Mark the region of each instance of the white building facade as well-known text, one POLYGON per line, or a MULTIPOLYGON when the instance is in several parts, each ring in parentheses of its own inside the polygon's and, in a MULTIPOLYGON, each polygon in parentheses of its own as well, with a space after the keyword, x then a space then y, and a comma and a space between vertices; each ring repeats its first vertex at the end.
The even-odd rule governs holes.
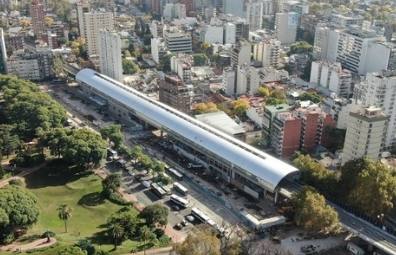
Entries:
POLYGON ((123 75, 122 63, 121 48, 121 41, 120 36, 117 32, 113 32, 102 30, 100 33, 100 54, 99 52, 100 60, 100 69, 102 73, 118 81, 122 81, 123 75))

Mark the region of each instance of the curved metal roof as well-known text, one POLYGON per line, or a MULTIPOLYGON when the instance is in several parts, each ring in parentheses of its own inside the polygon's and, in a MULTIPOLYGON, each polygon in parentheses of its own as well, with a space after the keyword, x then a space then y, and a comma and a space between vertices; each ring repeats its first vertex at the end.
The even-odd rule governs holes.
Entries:
POLYGON ((106 76, 89 69, 84 69, 77 73, 76 78, 78 81, 82 82, 130 109, 139 117, 158 128, 163 128, 171 131, 184 138, 192 143, 205 149, 236 166, 244 170, 244 174, 263 186, 269 191, 273 191, 282 179, 291 173, 299 171, 298 169, 247 144, 235 138, 209 126, 189 116, 164 104, 149 98, 145 95, 106 76))

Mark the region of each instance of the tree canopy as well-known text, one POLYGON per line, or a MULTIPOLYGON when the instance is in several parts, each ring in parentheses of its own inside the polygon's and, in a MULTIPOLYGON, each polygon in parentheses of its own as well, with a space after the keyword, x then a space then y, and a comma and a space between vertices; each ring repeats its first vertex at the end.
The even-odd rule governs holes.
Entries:
POLYGON ((312 103, 317 103, 321 102, 321 97, 315 92, 306 92, 299 96, 300 101, 301 100, 304 101, 308 100, 314 102, 312 103))
POLYGON ((394 207, 394 201, 396 197, 396 177, 390 168, 379 161, 375 161, 364 159, 357 162, 353 161, 362 168, 358 169, 351 164, 348 164, 349 168, 343 167, 343 173, 341 179, 343 184, 350 186, 350 191, 347 200, 349 204, 357 208, 368 215, 373 217, 377 217, 377 215, 389 213, 387 212, 394 207))
POLYGON ((214 112, 218 111, 217 105, 216 104, 212 102, 207 102, 209 103, 199 103, 195 105, 194 109, 194 113, 196 114, 200 114, 214 112))
POLYGON ((240 98, 242 99, 238 99, 232 102, 232 106, 233 110, 234 113, 239 116, 243 116, 246 112, 246 111, 250 106, 250 104, 248 100, 246 99, 240 98))
POLYGON ((110 174, 102 181, 103 193, 107 196, 117 191, 121 185, 121 175, 119 174, 110 174))
POLYGON ((220 241, 212 230, 207 228, 203 229, 199 229, 193 233, 190 233, 185 240, 181 243, 175 245, 175 249, 178 255, 221 255, 220 248, 220 241))
POLYGON ((122 62, 123 73, 126 74, 130 74, 128 75, 134 74, 140 70, 139 68, 132 60, 128 59, 123 59, 122 62))
POLYGON ((9 241, 13 241, 13 235, 15 230, 26 228, 37 222, 39 214, 39 210, 35 196, 31 193, 23 188, 15 185, 11 185, 4 188, 0 189, 0 223, 3 227, 0 228, 0 242, 9 241))
POLYGON ((5 124, 13 125, 12 132, 23 140, 29 140, 33 138, 37 135, 38 130, 48 130, 52 128, 61 127, 66 123, 66 113, 63 107, 51 98, 48 94, 40 92, 35 84, 14 77, 0 75, 0 92, 2 93, 3 105, 1 110, 3 116, 6 116, 5 124))
POLYGON ((100 129, 100 132, 103 138, 103 139, 107 139, 114 143, 115 148, 119 148, 119 147, 122 143, 123 139, 123 135, 121 131, 121 125, 117 124, 112 124, 110 125, 109 125, 100 129))
POLYGON ((307 42, 305 41, 298 41, 290 46, 290 51, 288 53, 289 56, 293 54, 305 53, 309 53, 312 52, 313 48, 313 46, 307 42))
POLYGON ((324 197, 318 193, 312 188, 305 187, 302 191, 296 193, 292 199, 295 213, 295 220, 296 224, 311 232, 329 234, 334 234, 340 232, 340 225, 338 215, 336 211, 331 206, 327 205, 326 201, 324 197))
POLYGON ((169 212, 168 208, 159 204, 154 204, 152 205, 147 206, 140 212, 140 217, 145 219, 146 223, 151 226, 157 226, 155 225, 164 226, 167 224, 168 220, 167 220, 169 212))

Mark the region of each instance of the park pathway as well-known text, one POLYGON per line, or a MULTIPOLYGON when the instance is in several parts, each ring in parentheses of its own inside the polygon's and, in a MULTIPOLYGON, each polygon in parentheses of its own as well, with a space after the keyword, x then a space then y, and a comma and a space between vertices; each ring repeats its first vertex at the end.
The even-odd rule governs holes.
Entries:
POLYGON ((17 242, 15 242, 11 244, 3 246, 0 246, 0 251, 1 251, 22 252, 37 249, 43 248, 51 246, 57 242, 58 241, 54 238, 50 238, 50 241, 48 242, 47 238, 41 238, 26 244, 22 244, 17 242))

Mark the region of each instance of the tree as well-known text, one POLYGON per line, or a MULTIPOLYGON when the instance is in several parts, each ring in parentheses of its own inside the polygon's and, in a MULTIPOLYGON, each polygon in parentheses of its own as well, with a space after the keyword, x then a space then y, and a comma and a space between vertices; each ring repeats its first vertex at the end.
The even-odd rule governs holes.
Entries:
POLYGON ((102 139, 100 135, 88 129, 85 128, 81 129, 74 129, 68 137, 66 146, 62 151, 63 158, 66 162, 70 164, 74 164, 79 166, 98 165, 101 161, 106 156, 107 146, 106 142, 102 139))
POLYGON ((201 53, 197 53, 199 54, 193 54, 194 65, 197 66, 203 66, 207 63, 208 59, 206 55, 201 53))
POLYGON ((338 182, 337 177, 335 173, 328 170, 322 165, 313 159, 308 155, 299 154, 293 161, 293 165, 295 165, 300 171, 300 180, 307 184, 312 186, 324 193, 331 196, 336 196, 338 193, 338 182))
POLYGON ((67 225, 68 220, 72 217, 72 208, 65 204, 61 204, 57 209, 58 213, 58 217, 59 219, 64 221, 65 232, 67 233, 68 232, 67 225))
POLYGON ((146 254, 146 248, 147 242, 150 242, 156 239, 156 236, 152 230, 147 226, 143 226, 140 230, 140 238, 144 243, 145 248, 144 249, 144 254, 146 254))
POLYGON ((194 113, 196 114, 200 114, 214 112, 218 111, 216 104, 213 103, 213 102, 210 102, 206 103, 199 103, 195 105, 194 109, 194 113))
POLYGON ((119 243, 124 240, 129 238, 130 239, 135 238, 136 236, 138 226, 140 222, 139 218, 137 216, 136 212, 132 210, 128 207, 124 207, 112 215, 111 216, 107 221, 107 226, 108 224, 107 232, 110 233, 110 237, 112 232, 112 227, 116 224, 120 225, 122 228, 122 235, 118 237, 117 242, 119 243))
POLYGON ((270 96, 270 92, 268 88, 269 87, 261 86, 263 87, 259 87, 258 90, 258 94, 263 97, 268 97, 270 96))
POLYGON ((292 199, 293 206, 295 214, 294 218, 297 225, 302 227, 308 231, 316 233, 333 234, 337 233, 341 230, 337 212, 331 206, 327 205, 324 197, 318 193, 312 188, 308 187, 304 187, 303 190, 295 194, 292 199))
POLYGON ((117 249, 117 246, 118 244, 121 240, 124 235, 124 229, 120 223, 114 222, 112 223, 111 223, 108 229, 109 233, 113 240, 114 248, 115 249, 117 249))
POLYGON ((239 116, 243 116, 246 112, 246 111, 250 106, 250 104, 248 100, 246 99, 238 99, 232 102, 232 104, 234 113, 239 116))
POLYGON ((100 129, 100 133, 101 133, 103 139, 107 139, 114 143, 115 148, 119 148, 122 143, 123 139, 123 135, 121 131, 121 125, 117 124, 113 124, 109 125, 100 129))
POLYGON ((15 134, 14 133, 14 125, 0 124, 0 144, 1 154, 6 156, 8 158, 9 155, 14 152, 20 147, 20 142, 21 144, 19 137, 15 134))
POLYGON ((139 68, 132 60, 128 59, 123 59, 122 62, 123 73, 126 74, 134 74, 139 71, 139 68))
POLYGON ((57 252, 57 255, 86 255, 86 253, 80 248, 76 246, 68 246, 64 248, 57 252))
POLYGON ((171 70, 170 60, 173 55, 174 54, 167 54, 163 56, 162 56, 159 61, 159 65, 158 70, 160 70, 166 73, 166 72, 170 72, 171 70))
POLYGON ((164 226, 167 224, 168 220, 167 220, 169 212, 168 208, 163 206, 159 204, 155 204, 147 206, 140 212, 140 217, 145 219, 146 223, 151 226, 157 226, 155 225, 164 226))
POLYGON ((285 99, 278 99, 274 97, 271 97, 267 98, 267 99, 265 103, 267 105, 276 105, 288 103, 287 102, 285 99))
POLYGON ((313 48, 313 46, 307 42, 305 41, 300 41, 291 45, 290 50, 288 53, 289 56, 295 54, 308 53, 312 52, 313 48))
POLYGON ((346 132, 347 131, 343 129, 339 129, 331 126, 325 126, 323 136, 326 137, 325 141, 327 141, 325 145, 327 149, 334 153, 338 150, 342 149, 344 144, 346 132))
POLYGON ((86 252, 86 255, 95 255, 97 254, 95 246, 94 246, 90 240, 86 239, 82 239, 77 242, 76 246, 78 246, 81 250, 86 252))
POLYGON ((13 241, 14 234, 17 230, 24 229, 28 227, 37 222, 39 214, 39 210, 35 196, 33 194, 21 187, 13 185, 0 189, 0 242, 9 241, 13 241))
POLYGON ((117 191, 121 185, 121 178, 120 174, 109 174, 102 182, 103 194, 107 197, 112 193, 117 192, 117 191))
POLYGON ((180 255, 221 255, 220 248, 220 241, 212 230, 208 228, 203 228, 189 234, 185 240, 181 243, 174 246, 175 251, 180 255))
POLYGON ((305 101, 308 100, 314 103, 318 103, 321 102, 321 97, 315 92, 307 92, 303 93, 303 94, 299 96, 299 100, 305 101))
POLYGON ((5 123, 13 126, 12 130, 13 134, 18 136, 22 140, 30 140, 37 136, 37 131, 40 130, 48 131, 52 128, 61 127, 65 124, 67 119, 65 111, 63 107, 51 98, 48 94, 40 92, 35 84, 31 83, 31 82, 8 76, 0 76, 0 91, 3 95, 2 96, 3 101, 2 106, 2 116, 5 116, 5 123))
POLYGON ((391 169, 379 161, 366 160, 364 167, 356 177, 355 185, 353 187, 347 198, 349 204, 360 210, 369 216, 377 218, 378 215, 386 214, 394 207, 394 203, 396 196, 396 178, 391 169))
POLYGON ((54 23, 54 19, 52 17, 48 16, 47 16, 44 18, 44 22, 47 27, 52 27, 52 26, 54 23))

